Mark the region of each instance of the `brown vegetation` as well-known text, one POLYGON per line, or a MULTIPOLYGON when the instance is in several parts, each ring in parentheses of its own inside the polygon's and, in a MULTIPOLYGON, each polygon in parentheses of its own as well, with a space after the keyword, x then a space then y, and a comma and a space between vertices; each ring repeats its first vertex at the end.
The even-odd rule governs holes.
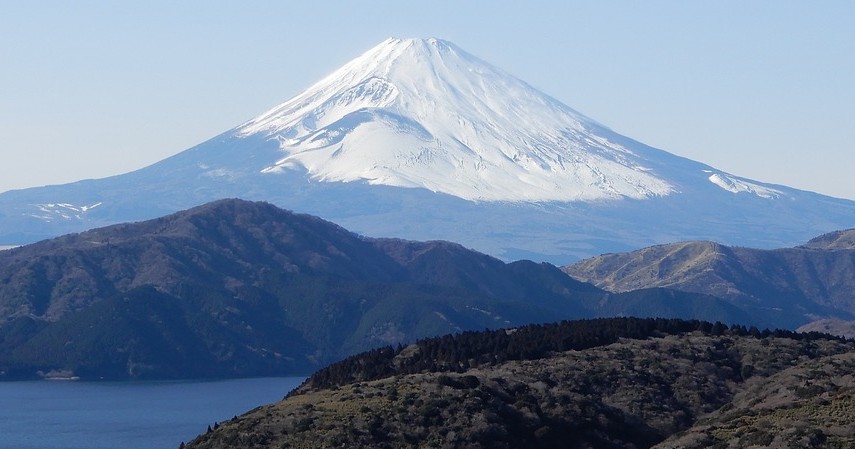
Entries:
MULTIPOLYGON (((217 430, 200 436, 186 447, 200 449, 239 448, 341 448, 603 448, 696 447, 741 441, 741 448, 768 442, 760 417, 775 411, 779 426, 798 425, 785 441, 806 442, 807 446, 787 445, 777 447, 834 447, 841 442, 855 443, 845 421, 854 417, 848 397, 832 396, 848 387, 850 379, 834 380, 851 366, 853 344, 833 339, 754 335, 739 328, 717 335, 701 330, 671 334, 654 331, 654 337, 623 338, 585 349, 553 352, 531 359, 471 363, 469 368, 442 372, 398 373, 382 378, 314 388, 310 379, 306 386, 279 403, 262 407, 220 425, 217 430), (798 424, 786 408, 800 400, 811 401, 816 412, 798 424), (825 380, 807 384, 801 373, 822 372, 825 380), (766 392, 776 387, 790 392, 782 400, 766 392), (823 430, 824 440, 814 429, 829 423, 834 430, 823 430), (813 398, 821 388, 820 400, 813 398)), ((414 356, 418 346, 396 350, 398 361, 414 356)), ((599 325, 610 326, 606 319, 599 325)))

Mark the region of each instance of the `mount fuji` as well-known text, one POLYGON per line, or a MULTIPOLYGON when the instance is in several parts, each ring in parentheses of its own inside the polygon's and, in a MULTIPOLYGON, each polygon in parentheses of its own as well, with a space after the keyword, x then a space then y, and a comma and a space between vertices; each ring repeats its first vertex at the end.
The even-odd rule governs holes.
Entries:
POLYGON ((504 259, 527 258, 564 263, 588 256, 683 240, 712 240, 731 245, 769 248, 801 244, 817 234, 855 226, 855 202, 747 179, 648 146, 617 133, 447 41, 436 39, 388 39, 286 102, 206 142, 140 170, 108 178, 0 193, 0 244, 17 244, 119 222, 152 218, 224 197, 265 200, 286 208, 317 215, 369 236, 452 240, 504 259))

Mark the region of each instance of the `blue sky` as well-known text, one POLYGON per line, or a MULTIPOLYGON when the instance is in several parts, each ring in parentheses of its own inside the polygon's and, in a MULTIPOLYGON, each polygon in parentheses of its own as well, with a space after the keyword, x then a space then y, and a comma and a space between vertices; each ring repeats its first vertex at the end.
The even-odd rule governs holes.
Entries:
POLYGON ((389 36, 445 38, 619 132, 656 147, 750 178, 855 199, 855 106, 855 2, 729 1, 705 2, 668 1, 512 2, 297 1, 291 2, 148 1, 144 2, 80 1, 0 2, 0 191, 119 174, 153 163, 212 137, 285 100, 389 36))

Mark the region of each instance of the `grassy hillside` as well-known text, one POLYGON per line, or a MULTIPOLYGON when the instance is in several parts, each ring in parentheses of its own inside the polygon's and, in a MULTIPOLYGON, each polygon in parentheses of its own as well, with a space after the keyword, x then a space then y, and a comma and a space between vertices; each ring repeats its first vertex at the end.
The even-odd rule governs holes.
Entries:
POLYGON ((786 397, 805 398, 812 415, 799 424, 799 430, 774 441, 799 442, 778 447, 845 447, 834 445, 855 443, 844 421, 853 422, 853 412, 834 399, 814 400, 813 394, 836 394, 850 380, 832 381, 847 368, 854 345, 831 337, 810 336, 674 320, 612 319, 530 326, 513 331, 482 332, 422 341, 404 348, 375 351, 338 363, 310 377, 303 386, 280 402, 259 408, 225 423, 189 443, 189 449, 345 447, 384 448, 647 448, 660 444, 664 447, 747 447, 767 441, 759 432, 764 413, 779 413, 775 426, 785 428, 796 415, 786 412, 789 403, 766 400, 768 389, 792 393, 786 397), (814 370, 827 374, 816 386, 798 374, 814 370), (836 429, 827 430, 821 417, 836 416, 836 429))
POLYGON ((709 295, 724 299, 753 317, 755 324, 766 327, 796 328, 819 318, 834 318, 849 320, 855 319, 855 303, 851 299, 851 293, 855 287, 855 251, 849 243, 853 238, 853 231, 841 231, 816 238, 803 247, 763 250, 739 247, 730 247, 710 242, 685 242, 654 246, 627 253, 607 254, 581 261, 563 268, 569 275, 613 292, 625 292, 646 288, 657 287, 709 295))

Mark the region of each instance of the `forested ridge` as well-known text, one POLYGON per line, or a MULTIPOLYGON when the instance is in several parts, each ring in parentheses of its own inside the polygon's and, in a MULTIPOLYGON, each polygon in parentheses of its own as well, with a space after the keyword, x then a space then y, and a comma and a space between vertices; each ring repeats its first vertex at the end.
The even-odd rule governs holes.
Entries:
POLYGON ((612 315, 699 317, 726 322, 748 322, 744 312, 714 297, 659 289, 613 294, 567 276, 553 265, 523 261, 508 263, 450 242, 365 238, 317 217, 289 212, 261 202, 222 200, 153 220, 110 226, 0 252, 0 379, 71 377, 91 379, 237 377, 306 374, 346 356, 370 349, 459 331, 520 326, 529 323, 612 315))
POLYGON ((819 339, 845 341, 844 338, 815 332, 801 333, 780 329, 772 330, 740 325, 727 325, 720 322, 712 323, 704 321, 658 318, 637 318, 627 317, 578 320, 544 324, 532 324, 510 329, 466 332, 419 340, 414 345, 377 348, 332 364, 314 373, 294 393, 308 389, 323 389, 359 381, 373 380, 394 375, 430 372, 463 372, 470 368, 494 365, 507 361, 540 359, 556 352, 586 349, 616 343, 620 338, 640 339, 693 332, 715 336, 745 336, 757 338, 789 338, 797 341, 819 339))
POLYGON ((803 334, 705 322, 670 319, 613 318, 563 322, 493 331, 469 332, 422 340, 411 345, 376 349, 344 360, 319 371, 283 400, 222 423, 186 445, 193 449, 337 448, 342 447, 381 448, 509 449, 514 448, 680 449, 777 448, 848 448, 855 444, 855 379, 840 374, 855 369, 855 343, 819 333, 803 334))

